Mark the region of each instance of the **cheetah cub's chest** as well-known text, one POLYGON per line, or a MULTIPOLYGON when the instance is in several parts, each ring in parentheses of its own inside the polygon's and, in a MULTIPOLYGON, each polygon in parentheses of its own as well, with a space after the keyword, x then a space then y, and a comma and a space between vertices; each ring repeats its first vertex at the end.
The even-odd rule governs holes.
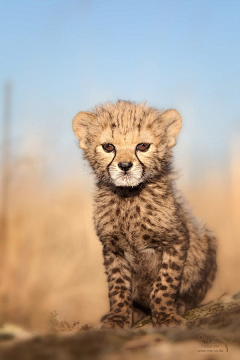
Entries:
POLYGON ((114 199, 111 198, 105 199, 103 208, 100 201, 95 208, 94 215, 96 231, 98 235, 105 243, 108 238, 108 246, 112 247, 116 247, 123 252, 128 252, 132 259, 136 253, 146 254, 148 258, 150 253, 144 250, 159 248, 161 240, 161 235, 163 232, 161 228, 161 222, 157 215, 157 211, 149 210, 149 205, 147 204, 144 206, 141 202, 141 198, 114 199))

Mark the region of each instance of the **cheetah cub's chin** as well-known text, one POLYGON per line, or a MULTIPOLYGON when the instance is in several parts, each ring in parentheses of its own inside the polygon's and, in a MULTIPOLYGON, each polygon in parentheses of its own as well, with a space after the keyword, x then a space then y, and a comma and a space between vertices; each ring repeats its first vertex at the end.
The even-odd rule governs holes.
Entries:
POLYGON ((95 327, 103 329, 132 327, 135 316, 151 314, 153 326, 185 326, 185 321, 182 317, 186 311, 198 305, 203 299, 214 279, 216 271, 216 240, 212 232, 195 219, 183 198, 176 190, 172 174, 172 148, 175 144, 181 128, 181 118, 177 110, 160 111, 152 107, 127 101, 119 101, 115 104, 109 103, 97 107, 91 112, 79 112, 73 120, 73 129, 79 141, 79 145, 94 171, 97 179, 94 203, 94 221, 96 232, 103 246, 103 254, 108 283, 110 310, 95 327))

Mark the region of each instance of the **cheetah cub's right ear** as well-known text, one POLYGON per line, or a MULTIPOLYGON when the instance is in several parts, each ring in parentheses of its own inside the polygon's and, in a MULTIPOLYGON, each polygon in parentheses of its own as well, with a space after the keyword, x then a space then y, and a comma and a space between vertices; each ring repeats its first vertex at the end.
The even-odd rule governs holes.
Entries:
POLYGON ((87 135, 89 127, 90 126, 94 118, 94 114, 93 114, 90 112, 80 112, 74 117, 73 122, 73 129, 76 136, 79 141, 79 147, 84 150, 88 149, 87 148, 87 144, 86 139, 87 141, 87 135))

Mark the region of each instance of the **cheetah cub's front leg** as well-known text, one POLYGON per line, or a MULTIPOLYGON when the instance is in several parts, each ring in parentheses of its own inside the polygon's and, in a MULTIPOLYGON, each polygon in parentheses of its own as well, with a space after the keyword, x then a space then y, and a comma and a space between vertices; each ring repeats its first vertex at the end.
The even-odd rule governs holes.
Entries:
POLYGON ((104 264, 106 271, 108 282, 109 292, 110 312, 102 318, 100 323, 99 323, 93 328, 98 329, 128 328, 132 326, 132 305, 131 282, 131 271, 128 264, 124 258, 120 254, 116 254, 106 247, 104 247, 103 250, 104 260, 104 264))
POLYGON ((150 296, 150 300, 153 324, 155 327, 163 324, 167 326, 174 327, 178 326, 185 327, 186 323, 185 319, 181 316, 177 314, 176 304, 176 300, 179 289, 184 265, 184 261, 186 258, 187 244, 182 244, 181 240, 179 240, 179 244, 166 247, 163 252, 162 259, 162 266, 160 270, 159 275, 153 286, 150 296))

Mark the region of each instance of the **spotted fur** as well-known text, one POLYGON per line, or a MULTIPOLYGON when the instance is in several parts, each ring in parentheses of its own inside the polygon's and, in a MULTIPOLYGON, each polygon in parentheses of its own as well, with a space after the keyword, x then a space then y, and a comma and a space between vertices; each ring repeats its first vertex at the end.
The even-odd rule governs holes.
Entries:
POLYGON ((216 271, 216 241, 213 234, 196 220, 175 188, 171 159, 173 147, 181 127, 181 118, 176 110, 161 111, 147 106, 126 101, 119 101, 115 104, 109 103, 97 107, 91 112, 81 112, 74 118, 73 125, 74 131, 79 141, 79 145, 84 151, 84 156, 89 162, 95 173, 97 182, 94 205, 94 221, 97 234, 103 246, 103 254, 109 289, 110 312, 101 320, 100 328, 123 328, 133 326, 133 309, 139 309, 147 313, 151 313, 154 326, 166 325, 173 326, 184 324, 182 316, 185 311, 198 305, 203 299, 207 291, 211 287, 216 271))

